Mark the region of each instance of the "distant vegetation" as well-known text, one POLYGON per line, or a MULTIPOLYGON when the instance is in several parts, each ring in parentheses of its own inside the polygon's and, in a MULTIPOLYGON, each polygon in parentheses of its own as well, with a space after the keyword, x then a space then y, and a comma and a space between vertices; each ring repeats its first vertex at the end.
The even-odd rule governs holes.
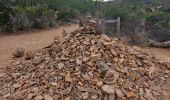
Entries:
POLYGON ((82 9, 78 8, 80 7, 84 4, 83 2, 79 3, 81 1, 79 0, 78 0, 79 2, 73 0, 71 3, 65 0, 1 0, 0 3, 0 9, 1 7, 0 16, 0 25, 2 30, 5 31, 15 32, 18 31, 27 30, 31 28, 45 28, 54 26, 58 26, 58 24, 62 24, 62 23, 70 21, 70 19, 74 19, 80 16, 80 10, 81 12, 82 13, 87 12, 82 9), (72 4, 74 5, 69 5, 72 4))
POLYGON ((103 0, 96 0, 98 1, 90 0, 0 0, 0 24, 3 30, 8 31, 27 30, 31 28, 44 28, 48 27, 55 26, 59 23, 67 22, 71 19, 76 19, 80 15, 82 16, 91 15, 95 18, 100 18, 111 19, 121 17, 121 36, 131 37, 131 42, 135 41, 137 43, 143 42, 149 38, 159 41, 165 41, 170 40, 170 0, 118 0, 106 2, 103 2, 103 0))

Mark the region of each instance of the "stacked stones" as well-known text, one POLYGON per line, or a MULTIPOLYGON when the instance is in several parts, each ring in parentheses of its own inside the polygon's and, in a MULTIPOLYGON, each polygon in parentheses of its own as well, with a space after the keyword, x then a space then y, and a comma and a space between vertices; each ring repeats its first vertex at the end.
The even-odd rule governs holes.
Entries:
POLYGON ((86 25, 86 33, 93 34, 95 33, 95 26, 96 22, 93 20, 91 16, 87 16, 86 25))
POLYGON ((168 68, 168 64, 157 59, 141 51, 138 47, 133 48, 123 45, 119 40, 110 38, 105 35, 84 34, 87 32, 85 31, 81 33, 77 31, 70 34, 64 35, 65 37, 64 41, 60 41, 59 37, 55 37, 55 41, 51 45, 47 46, 41 50, 39 50, 35 53, 33 58, 28 60, 23 58, 15 61, 11 64, 5 68, 3 73, 0 73, 0 96, 8 100, 25 100, 23 99, 30 100, 157 100, 162 94, 162 88, 165 83, 166 85, 166 80, 169 79, 170 72, 168 68))

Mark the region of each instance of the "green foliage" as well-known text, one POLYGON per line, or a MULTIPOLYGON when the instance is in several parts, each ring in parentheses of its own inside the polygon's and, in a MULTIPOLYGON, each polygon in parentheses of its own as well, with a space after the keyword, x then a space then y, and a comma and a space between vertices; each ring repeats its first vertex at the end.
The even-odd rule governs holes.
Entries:
POLYGON ((59 19, 66 19, 70 17, 71 17, 71 13, 70 13, 72 9, 68 6, 64 6, 60 8, 58 15, 59 19))
POLYGON ((25 13, 18 13, 20 14, 16 14, 16 19, 15 26, 16 30, 27 30, 31 28, 31 26, 32 26, 30 21, 28 17, 25 13))
POLYGON ((112 6, 114 7, 111 7, 107 9, 106 8, 104 12, 105 18, 112 18, 113 19, 114 18, 121 17, 121 20, 126 20, 124 19, 128 18, 128 12, 124 9, 117 6, 112 6))
POLYGON ((168 13, 159 11, 157 11, 150 14, 150 15, 146 17, 146 21, 151 22, 151 23, 159 28, 170 28, 170 26, 168 24, 170 17, 170 15, 168 13))
POLYGON ((3 27, 3 29, 1 30, 12 31, 14 32, 15 30, 14 25, 14 21, 13 21, 15 14, 15 13, 11 6, 12 4, 13 3, 9 0, 0 0, 0 25, 4 26, 3 27))
POLYGON ((13 8, 16 10, 16 13, 26 13, 27 15, 36 17, 41 16, 49 16, 49 17, 54 15, 55 13, 55 11, 51 9, 50 9, 47 7, 41 6, 27 7, 22 8, 17 6, 13 8))
POLYGON ((160 41, 165 41, 170 40, 170 23, 169 25, 170 19, 169 21, 170 17, 170 14, 166 12, 160 11, 157 11, 150 13, 149 16, 146 17, 146 21, 149 23, 150 23, 148 27, 149 27, 150 33, 150 38, 160 41))
POLYGON ((58 18, 61 20, 68 20, 70 18, 77 18, 80 14, 78 10, 76 9, 72 9, 72 8, 68 6, 64 6, 59 9, 58 18))
MULTIPOLYGON (((15 12, 15 18, 13 19, 16 19, 12 21, 12 25, 14 26, 15 30, 27 30, 31 28, 46 28, 50 26, 55 26, 57 21, 57 15, 55 11, 45 6, 41 6, 27 7, 22 8, 17 6, 16 6, 12 8, 15 12)), ((9 27, 7 26, 11 27, 12 26, 7 23, 6 26, 9 27)), ((7 27, 6 29, 8 29, 7 27)))
POLYGON ((89 4, 87 0, 16 0, 14 4, 16 6, 22 7, 33 6, 41 5, 45 5, 51 9, 56 10, 57 10, 65 5, 66 5, 74 9, 78 9, 82 12, 80 13, 85 13, 87 10, 89 4))
MULTIPOLYGON (((31 27, 36 28, 45 28, 51 26, 55 26, 57 21, 58 22, 63 22, 68 21, 73 18, 74 19, 78 17, 79 15, 84 16, 88 14, 94 16, 92 17, 98 18, 111 19, 119 17, 121 18, 121 32, 125 34, 127 37, 127 35, 133 37, 131 36, 137 37, 141 37, 141 35, 140 35, 136 33, 140 33, 144 26, 141 24, 143 20, 147 23, 151 23, 147 29, 149 29, 145 31, 151 33, 151 37, 154 36, 154 38, 159 36, 161 34, 167 34, 162 36, 166 37, 170 37, 169 34, 170 25, 169 24, 170 14, 169 16, 170 10, 170 0, 115 0, 112 2, 101 2, 104 0, 0 0, 0 12, 4 12, 0 14, 0 25, 2 25, 6 26, 6 29, 10 29, 23 30, 30 29, 31 27), (12 21, 10 16, 8 15, 12 15, 16 17, 16 21, 12 21), (15 12, 14 14, 12 13, 15 12)), ((142 37, 147 36, 143 34, 142 37)), ((109 32, 107 33, 110 33, 110 29, 109 32)))

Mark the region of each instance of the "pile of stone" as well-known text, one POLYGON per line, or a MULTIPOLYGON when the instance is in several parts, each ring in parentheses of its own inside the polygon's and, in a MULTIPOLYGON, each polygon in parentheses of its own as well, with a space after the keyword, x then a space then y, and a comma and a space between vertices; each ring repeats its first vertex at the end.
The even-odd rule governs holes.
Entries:
MULTIPOLYGON (((12 100, 152 100, 159 99, 160 95, 162 95, 162 86, 166 84, 166 80, 169 78, 170 72, 168 68, 168 64, 165 63, 141 51, 136 47, 133 48, 123 45, 119 40, 110 38, 105 35, 86 34, 82 32, 75 31, 69 35, 66 33, 64 41, 60 41, 59 37, 55 37, 54 42, 50 45, 40 50, 33 54, 31 52, 19 59, 14 62, 9 66, 4 69, 4 73, 0 73, 0 95, 7 99, 12 100)), ((21 51, 23 56, 23 50, 18 50, 21 51)))
POLYGON ((87 18, 86 23, 85 27, 86 25, 85 29, 86 33, 90 34, 94 34, 95 32, 95 28, 96 24, 95 26, 96 23, 92 18, 91 16, 87 16, 86 20, 87 18))

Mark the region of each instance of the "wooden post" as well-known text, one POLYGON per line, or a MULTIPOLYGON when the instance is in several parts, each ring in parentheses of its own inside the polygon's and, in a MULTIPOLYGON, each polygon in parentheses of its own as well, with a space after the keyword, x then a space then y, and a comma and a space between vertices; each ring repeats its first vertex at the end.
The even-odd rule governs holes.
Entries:
POLYGON ((98 35, 100 33, 101 35, 102 31, 102 26, 101 19, 96 19, 95 30, 95 31, 98 35))
POLYGON ((102 19, 102 34, 105 34, 105 21, 106 20, 102 19))
POLYGON ((117 37, 119 35, 120 31, 120 17, 118 17, 117 20, 117 37))

